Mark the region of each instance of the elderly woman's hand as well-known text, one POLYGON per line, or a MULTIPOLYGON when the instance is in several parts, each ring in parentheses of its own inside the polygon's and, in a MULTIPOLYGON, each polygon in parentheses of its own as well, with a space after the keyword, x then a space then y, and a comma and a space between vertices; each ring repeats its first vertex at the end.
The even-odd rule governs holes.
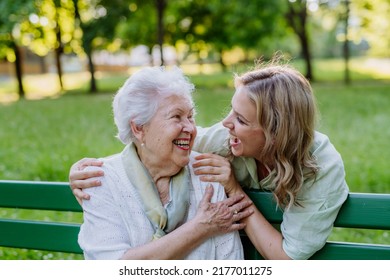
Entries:
POLYGON ((70 186, 74 195, 81 206, 81 204, 83 199, 90 199, 89 195, 83 192, 82 189, 92 187, 100 186, 101 184, 100 180, 96 178, 104 175, 103 171, 82 171, 88 166, 102 166, 103 162, 93 158, 83 158, 72 165, 70 169, 69 178, 70 186))
POLYGON ((200 176, 200 180, 206 182, 218 182, 223 185, 228 196, 231 194, 236 192, 236 190, 241 188, 238 183, 231 168, 231 164, 227 158, 214 154, 204 153, 206 154, 201 154, 195 157, 196 161, 193 165, 194 171, 195 174, 200 176))
POLYGON ((243 229, 245 228, 245 224, 238 221, 249 216, 253 213, 253 210, 246 208, 253 204, 249 199, 244 199, 244 195, 235 195, 216 203, 210 203, 214 188, 209 184, 206 188, 205 194, 199 205, 199 209, 195 218, 199 220, 202 225, 206 226, 211 236, 217 234, 225 233, 243 229))

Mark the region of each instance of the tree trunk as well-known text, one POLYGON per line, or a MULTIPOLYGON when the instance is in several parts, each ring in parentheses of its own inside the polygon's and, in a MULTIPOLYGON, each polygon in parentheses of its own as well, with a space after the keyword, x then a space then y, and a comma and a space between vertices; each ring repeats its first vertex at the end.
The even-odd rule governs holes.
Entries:
POLYGON ((348 31, 349 25, 350 6, 350 2, 349 0, 345 0, 346 11, 345 16, 345 38, 343 46, 343 52, 345 64, 345 68, 344 81, 347 85, 351 83, 349 67, 350 50, 349 49, 348 31))
MULTIPOLYGON (((55 55, 56 65, 58 76, 59 81, 60 85, 61 91, 64 90, 63 82, 62 75, 63 77, 62 69, 61 58, 62 50, 62 46, 60 46, 55 49, 55 55)), ((58 37, 58 32, 57 34, 57 39, 58 37)), ((58 43, 60 43, 59 41, 58 43)))
POLYGON ((201 73, 202 74, 204 70, 204 63, 203 59, 202 59, 200 54, 200 50, 197 50, 198 64, 199 73, 201 73))
POLYGON ((89 92, 92 93, 96 93, 97 91, 96 79, 94 73, 95 75, 95 69, 92 58, 92 51, 88 51, 87 54, 88 59, 88 63, 89 71, 91 76, 90 81, 90 88, 89 92))
POLYGON ((41 56, 39 56, 40 72, 42 74, 48 73, 47 72, 47 68, 45 60, 45 58, 41 56))
POLYGON ((223 72, 226 72, 227 71, 227 67, 225 63, 224 62, 223 57, 223 53, 224 53, 223 49, 220 49, 219 52, 219 63, 223 72))
POLYGON ((164 65, 163 45, 164 41, 164 12, 166 5, 166 0, 157 0, 157 4, 158 24, 158 42, 160 49, 161 66, 162 65, 164 65))
POLYGON ((309 40, 308 39, 306 28, 304 27, 301 34, 299 36, 301 42, 302 54, 303 57, 305 61, 306 67, 306 78, 312 81, 314 80, 312 70, 311 56, 309 40))
POLYGON ((312 81, 313 81, 314 77, 312 69, 312 62, 309 37, 307 31, 307 14, 306 1, 297 1, 293 3, 288 1, 288 11, 286 15, 288 22, 298 37, 301 45, 301 55, 305 61, 306 67, 306 72, 305 77, 312 81))
POLYGON ((60 16, 58 10, 61 6, 61 2, 57 0, 55 1, 56 11, 56 27, 55 29, 56 33, 56 37, 57 43, 56 41, 55 56, 56 64, 59 82, 61 91, 65 90, 64 89, 62 75, 61 55, 63 52, 63 48, 61 35, 61 31, 59 23, 59 20, 60 16))
MULTIPOLYGON (((90 86, 89 93, 95 93, 99 90, 97 90, 97 85, 95 77, 95 69, 92 58, 92 54, 93 50, 92 51, 91 41, 88 43, 83 37, 83 42, 82 42, 84 50, 87 56, 88 60, 88 69, 90 73, 91 76, 90 81, 90 86)), ((80 27, 84 34, 86 34, 86 32, 82 21, 80 15, 78 8, 78 0, 73 0, 75 11, 75 18, 76 22, 78 22, 80 27)))
POLYGON ((12 43, 12 47, 14 51, 15 55, 15 72, 18 84, 18 93, 20 98, 25 98, 25 93, 23 85, 22 76, 23 78, 22 61, 22 56, 19 48, 13 40, 12 43))

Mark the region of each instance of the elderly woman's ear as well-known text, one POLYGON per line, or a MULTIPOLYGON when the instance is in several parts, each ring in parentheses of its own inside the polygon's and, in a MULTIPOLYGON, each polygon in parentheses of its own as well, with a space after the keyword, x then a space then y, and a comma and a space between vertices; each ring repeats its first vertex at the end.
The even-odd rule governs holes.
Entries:
POLYGON ((129 121, 129 124, 133 134, 134 138, 138 140, 138 143, 143 143, 144 134, 145 134, 144 130, 144 126, 140 125, 138 125, 133 121, 129 121))

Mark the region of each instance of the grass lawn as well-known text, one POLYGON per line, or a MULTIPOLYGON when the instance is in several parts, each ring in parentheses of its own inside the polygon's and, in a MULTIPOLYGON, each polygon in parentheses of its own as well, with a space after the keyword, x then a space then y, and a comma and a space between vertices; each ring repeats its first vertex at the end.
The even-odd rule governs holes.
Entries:
MULTIPOLYGON (((0 117, 1 121, 0 138, 0 179, 29 180, 67 181, 69 169, 72 163, 83 157, 98 157, 112 154, 122 150, 122 145, 115 137, 115 129, 112 118, 111 107, 112 96, 125 79, 125 75, 100 75, 98 85, 104 93, 90 95, 85 93, 88 74, 69 75, 64 79, 67 92, 53 96, 53 91, 47 90, 53 84, 54 75, 28 77, 28 100, 0 103, 0 117), (35 93, 41 90, 43 95, 51 98, 40 99, 35 93)), ((347 86, 342 83, 342 62, 333 60, 315 62, 317 81, 313 85, 321 114, 318 130, 328 135, 344 159, 348 183, 352 192, 390 193, 390 171, 388 173, 390 153, 387 142, 390 137, 390 73, 383 71, 375 71, 368 60, 355 60, 351 62, 353 84, 347 86)), ((233 92, 232 81, 233 73, 217 73, 210 74, 191 74, 191 79, 197 87, 195 98, 198 112, 197 125, 206 126, 222 119, 228 109, 233 92)), ((330 239, 371 242, 390 244, 389 232, 379 231, 356 231, 336 230, 330 239)), ((80 222, 82 218, 80 214, 64 214, 36 211, 0 209, 0 216, 5 217, 19 216, 24 218, 62 220, 60 221, 80 222)), ((53 259, 80 258, 76 255, 25 250, 0 248, 0 259, 53 259)), ((0 81, 0 101, 12 100, 13 81, 0 81)))

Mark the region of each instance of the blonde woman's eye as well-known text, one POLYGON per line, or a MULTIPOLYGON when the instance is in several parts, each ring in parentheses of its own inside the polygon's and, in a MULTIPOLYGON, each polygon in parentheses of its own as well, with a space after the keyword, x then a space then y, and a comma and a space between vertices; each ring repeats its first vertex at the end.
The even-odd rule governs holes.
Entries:
POLYGON ((245 123, 238 115, 237 120, 240 124, 246 125, 246 121, 245 123))

